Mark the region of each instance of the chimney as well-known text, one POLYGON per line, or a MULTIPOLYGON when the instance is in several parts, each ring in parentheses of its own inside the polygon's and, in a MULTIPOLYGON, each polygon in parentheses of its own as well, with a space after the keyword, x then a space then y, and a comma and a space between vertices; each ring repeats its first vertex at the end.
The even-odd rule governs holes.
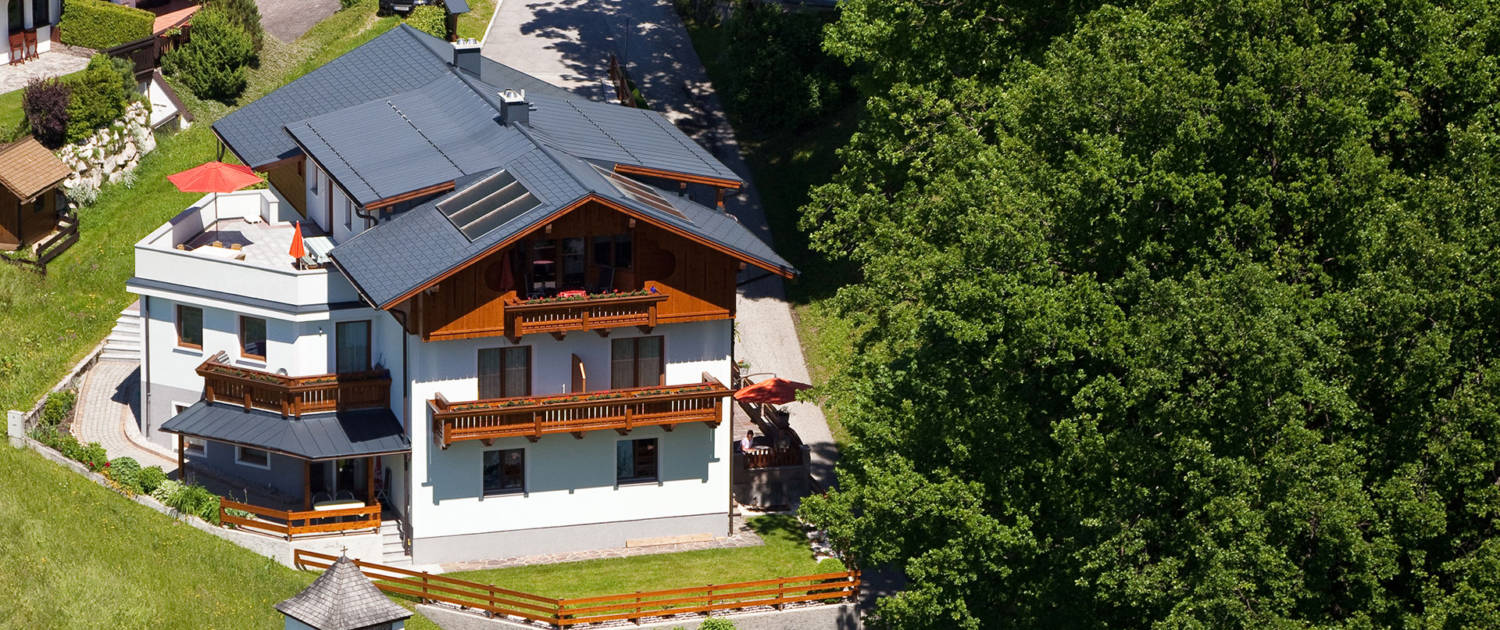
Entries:
POLYGON ((453 43, 453 66, 476 77, 480 76, 480 60, 481 46, 480 42, 471 38, 458 40, 453 43))
POLYGON ((529 123, 529 104, 526 100, 524 90, 516 90, 506 89, 498 93, 504 105, 501 114, 503 124, 510 125, 516 123, 529 123))

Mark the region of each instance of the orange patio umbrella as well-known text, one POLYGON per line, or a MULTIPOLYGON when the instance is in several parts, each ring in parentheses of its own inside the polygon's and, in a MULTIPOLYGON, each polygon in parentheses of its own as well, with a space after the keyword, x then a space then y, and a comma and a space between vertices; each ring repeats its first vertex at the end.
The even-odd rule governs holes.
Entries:
POLYGON ((770 378, 742 388, 734 394, 733 398, 739 401, 753 403, 784 404, 794 401, 796 391, 810 389, 811 385, 779 378, 770 378))
POLYGON ((303 237, 300 230, 300 221, 297 221, 294 226, 294 233, 288 254, 296 260, 301 260, 306 254, 303 241, 303 237))
POLYGON ((203 192, 214 193, 214 218, 217 231, 217 193, 233 192, 263 181, 253 170, 246 166, 213 161, 168 176, 167 179, 183 192, 203 192))

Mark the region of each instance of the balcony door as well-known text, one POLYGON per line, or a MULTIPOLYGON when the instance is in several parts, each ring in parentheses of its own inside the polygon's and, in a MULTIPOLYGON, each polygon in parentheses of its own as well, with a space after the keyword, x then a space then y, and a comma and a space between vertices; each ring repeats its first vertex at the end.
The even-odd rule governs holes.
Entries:
POLYGON ((531 395, 531 348, 527 346, 516 347, 481 349, 478 353, 478 399, 506 398, 531 395))
POLYGON ((619 389, 664 385, 664 365, 662 349, 662 336, 625 338, 612 341, 611 389, 619 389))
POLYGON ((370 322, 366 320, 359 321, 341 322, 336 324, 336 373, 345 373, 365 371, 371 369, 370 354, 370 322))

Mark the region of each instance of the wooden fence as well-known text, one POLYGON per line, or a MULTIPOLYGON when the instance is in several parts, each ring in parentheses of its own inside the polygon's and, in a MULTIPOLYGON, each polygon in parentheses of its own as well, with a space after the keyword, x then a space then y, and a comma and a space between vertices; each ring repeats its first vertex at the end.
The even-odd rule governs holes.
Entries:
POLYGON ((47 265, 79 240, 79 219, 77 215, 69 213, 62 216, 59 220, 57 230, 38 245, 35 261, 19 257, 4 256, 0 258, 18 266, 26 268, 45 276, 47 272, 47 265))
MULTIPOLYGON (((640 622, 644 619, 684 614, 700 614, 744 608, 782 608, 793 603, 855 601, 860 587, 860 572, 856 570, 724 584, 578 598, 551 598, 443 576, 355 560, 356 566, 384 592, 414 597, 423 602, 440 602, 488 614, 511 616, 561 629, 583 624, 617 621, 640 622)), ((294 552, 294 564, 302 570, 321 570, 330 566, 338 557, 299 549, 294 552)))
POLYGON ((329 533, 345 533, 364 530, 377 530, 380 526, 381 509, 379 505, 320 511, 314 510, 300 511, 278 510, 221 499, 220 504, 220 519, 222 524, 231 524, 244 529, 258 530, 282 536, 289 540, 299 535, 329 533), (247 518, 230 514, 227 510, 236 510, 251 513, 255 518, 247 518))

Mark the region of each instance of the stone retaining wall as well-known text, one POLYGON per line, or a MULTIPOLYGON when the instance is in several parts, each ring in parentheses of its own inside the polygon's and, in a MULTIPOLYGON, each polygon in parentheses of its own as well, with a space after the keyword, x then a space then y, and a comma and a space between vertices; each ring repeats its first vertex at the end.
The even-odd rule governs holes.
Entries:
POLYGON ((106 128, 97 130, 87 140, 65 146, 57 152, 60 159, 73 171, 63 183, 63 188, 76 207, 79 200, 92 201, 103 184, 117 182, 129 176, 138 165, 141 156, 155 149, 156 143, 149 124, 150 110, 149 104, 141 101, 133 101, 127 107, 124 115, 106 128))

